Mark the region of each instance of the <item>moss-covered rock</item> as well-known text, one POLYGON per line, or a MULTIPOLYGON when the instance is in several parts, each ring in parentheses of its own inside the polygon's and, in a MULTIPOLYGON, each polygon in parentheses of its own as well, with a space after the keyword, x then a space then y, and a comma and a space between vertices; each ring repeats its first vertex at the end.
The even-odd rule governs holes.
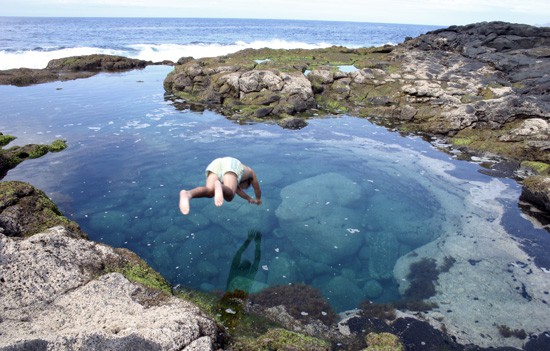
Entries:
POLYGON ((76 235, 82 237, 86 237, 77 223, 68 219, 63 215, 55 204, 48 198, 44 192, 35 188, 30 184, 18 181, 10 181, 8 182, 0 182, 0 229, 4 235, 16 237, 27 237, 43 231, 54 226, 63 225, 76 235))
POLYGON ((119 56, 94 54, 94 55, 75 56, 51 60, 45 69, 37 69, 23 68, 4 70, 0 70, 0 85, 6 85, 25 86, 55 81, 63 81, 90 77, 102 71, 114 72, 140 68, 143 68, 153 63, 149 61, 138 60, 119 56))
POLYGON ((538 175, 548 175, 550 172, 550 164, 543 162, 531 161, 527 160, 522 162, 521 161, 521 166, 527 168, 534 170, 538 175))
MULTIPOLYGON (((42 157, 49 152, 58 152, 67 148, 67 143, 63 140, 59 139, 54 141, 49 145, 35 144, 30 144, 23 146, 14 146, 7 149, 0 149, 0 180, 4 177, 9 170, 15 167, 26 159, 30 159, 42 157)), ((0 146, 4 146, 13 140, 15 140, 15 137, 7 135, 0 134, 0 146)))
POLYGON ((56 139, 58 140, 54 140, 49 146, 48 144, 48 151, 53 152, 58 152, 63 150, 67 148, 68 146, 65 140, 60 139, 56 139))
POLYGON ((405 349, 403 344, 396 335, 389 333, 369 333, 366 338, 366 340, 368 347, 362 351, 404 351, 405 349))
POLYGON ((152 62, 113 55, 93 54, 89 55, 75 56, 50 60, 46 68, 47 70, 60 71, 119 71, 140 68, 144 68, 147 64, 151 64, 152 62))
POLYGON ((540 209, 546 212, 546 213, 550 213, 550 176, 532 176, 527 178, 523 182, 522 192, 520 200, 526 201, 535 205, 540 209))
POLYGON ((16 137, 9 135, 5 135, 1 133, 0 134, 0 147, 6 146, 8 144, 12 141, 16 139, 16 137))
POLYGON ((170 284, 159 273, 152 269, 149 265, 133 252, 123 248, 118 248, 114 250, 119 254, 120 259, 116 261, 112 261, 108 263, 105 269, 106 272, 117 272, 122 274, 129 280, 133 282, 139 283, 155 290, 161 291, 167 294, 172 294, 172 289, 170 284))
POLYGON ((329 342, 316 338, 293 332, 283 329, 275 328, 270 330, 260 337, 255 339, 241 338, 235 341, 231 346, 231 350, 238 351, 327 351, 331 350, 331 346, 329 342))

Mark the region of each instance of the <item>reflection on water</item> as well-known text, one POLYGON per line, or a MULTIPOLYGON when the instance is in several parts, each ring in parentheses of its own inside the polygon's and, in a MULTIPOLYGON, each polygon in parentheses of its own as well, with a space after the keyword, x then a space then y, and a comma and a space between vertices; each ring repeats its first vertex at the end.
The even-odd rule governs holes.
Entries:
MULTIPOLYGON (((237 125, 212 112, 197 113, 177 110, 163 99, 162 80, 170 68, 153 66, 145 70, 115 75, 99 75, 91 79, 21 88, 0 87, 0 102, 5 109, 0 119, 0 131, 19 136, 18 144, 48 142, 58 137, 66 138, 70 147, 61 153, 26 162, 8 174, 7 178, 27 181, 46 191, 93 239, 135 251, 171 282, 207 291, 237 288, 254 292, 270 286, 304 283, 319 289, 337 311, 355 308, 365 299, 380 302, 400 300, 408 287, 409 267, 422 259, 430 259, 440 268, 446 260, 455 262, 452 267, 440 273, 432 300, 438 303, 447 328, 459 332, 472 328, 465 340, 475 334, 495 335, 495 325, 513 325, 508 306, 530 332, 540 331, 548 314, 547 295, 550 288, 543 269, 535 265, 505 229, 513 224, 501 225, 505 211, 517 213, 518 187, 513 182, 480 174, 476 165, 452 159, 418 138, 404 137, 373 125, 363 119, 345 117, 311 120, 307 128, 293 132, 272 124, 237 125), (229 154, 254 167, 261 182, 263 205, 253 206, 239 198, 218 208, 210 199, 193 199, 189 216, 182 216, 178 208, 179 189, 196 187, 204 182, 204 168, 212 159, 229 154), (249 227, 263 234, 249 238, 249 227), (526 291, 531 301, 525 301, 520 292, 526 291), (489 305, 503 308, 487 310, 489 305)), ((532 232, 547 236, 516 214, 513 228, 529 227, 532 232)))
POLYGON ((232 261, 227 281, 226 291, 231 291, 240 290, 246 292, 246 293, 257 292, 252 290, 261 259, 261 232, 252 230, 248 232, 248 237, 237 251, 232 261), (244 253, 252 241, 254 241, 254 257, 252 263, 250 260, 242 258, 244 253))

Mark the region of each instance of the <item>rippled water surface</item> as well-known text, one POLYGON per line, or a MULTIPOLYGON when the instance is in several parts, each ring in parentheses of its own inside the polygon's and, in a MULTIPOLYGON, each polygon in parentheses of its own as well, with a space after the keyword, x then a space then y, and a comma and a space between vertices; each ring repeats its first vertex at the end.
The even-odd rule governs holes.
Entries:
MULTIPOLYGON (((48 143, 59 137, 67 140, 69 147, 65 151, 25 162, 9 173, 5 180, 25 180, 46 191, 69 217, 78 222, 91 239, 134 250, 172 283, 207 291, 239 288, 254 292, 275 285, 303 282, 320 289, 338 311, 355 308, 362 300, 393 301, 405 298, 410 263, 425 257, 440 264, 449 256, 456 264, 439 278, 439 298, 464 305, 466 297, 451 297, 449 292, 467 288, 476 281, 511 279, 503 290, 523 301, 513 282, 520 274, 510 277, 510 265, 522 258, 527 266, 533 263, 507 231, 507 227, 534 239, 548 234, 534 228, 517 210, 518 187, 514 182, 482 175, 475 164, 455 160, 417 137, 404 137, 371 124, 368 120, 344 116, 309 120, 309 126, 299 131, 284 130, 275 124, 238 124, 212 112, 177 111, 164 97, 162 82, 170 67, 150 67, 145 70, 119 74, 101 74, 90 79, 46 84, 24 88, 0 87, 0 131, 19 137, 13 144, 48 143), (263 206, 254 206, 239 198, 217 209, 211 199, 193 199, 189 216, 182 216, 177 207, 179 190, 204 184, 204 168, 214 157, 235 156, 256 170, 263 190, 263 206), (262 233, 253 240, 246 241, 250 230, 262 233)), ((531 297, 541 303, 549 286, 543 278, 533 281, 526 275, 523 283, 531 297)), ((479 298, 504 303, 493 292, 474 286, 479 298)), ((456 316, 457 329, 465 321, 456 316)))

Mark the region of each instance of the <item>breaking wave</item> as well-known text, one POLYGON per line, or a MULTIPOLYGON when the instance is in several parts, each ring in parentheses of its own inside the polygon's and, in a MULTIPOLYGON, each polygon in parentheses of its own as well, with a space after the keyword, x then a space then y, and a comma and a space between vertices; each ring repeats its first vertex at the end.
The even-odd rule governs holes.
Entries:
POLYGON ((0 70, 25 67, 38 69, 45 68, 50 60, 59 58, 82 55, 101 54, 117 55, 149 61, 158 62, 167 60, 175 62, 182 57, 191 57, 198 58, 225 55, 249 48, 257 49, 262 48, 285 49, 295 49, 299 48, 308 49, 325 48, 333 44, 323 42, 312 44, 303 42, 274 39, 248 42, 240 41, 227 45, 215 43, 166 44, 133 44, 125 47, 111 48, 87 47, 59 48, 46 49, 40 48, 29 50, 0 50, 0 70))

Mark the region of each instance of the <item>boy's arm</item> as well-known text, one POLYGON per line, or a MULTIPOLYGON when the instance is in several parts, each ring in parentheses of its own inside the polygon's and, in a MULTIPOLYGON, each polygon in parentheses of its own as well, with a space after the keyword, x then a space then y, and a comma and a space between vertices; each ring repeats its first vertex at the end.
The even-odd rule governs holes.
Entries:
POLYGON ((252 180, 251 184, 254 190, 255 196, 255 204, 259 205, 262 203, 261 196, 261 190, 259 182, 254 171, 252 171, 252 180))
POLYGON ((236 192, 237 196, 238 195, 249 202, 255 201, 239 187, 237 187, 236 192))

